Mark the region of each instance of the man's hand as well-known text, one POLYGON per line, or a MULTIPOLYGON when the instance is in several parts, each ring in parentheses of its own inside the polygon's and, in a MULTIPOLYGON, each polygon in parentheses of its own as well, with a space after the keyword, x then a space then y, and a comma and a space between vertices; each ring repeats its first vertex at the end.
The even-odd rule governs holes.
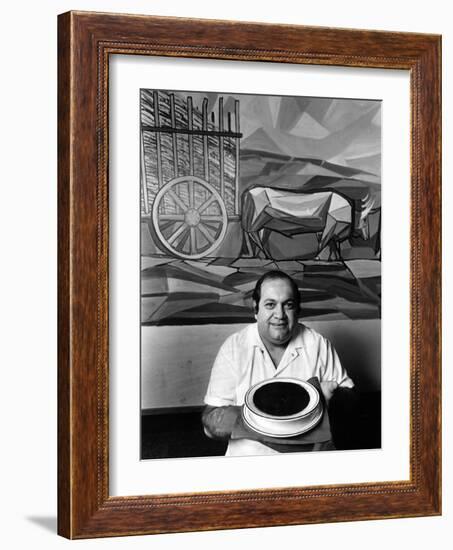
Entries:
POLYGON ((220 439, 224 440, 230 437, 237 420, 240 415, 240 406, 231 406, 217 407, 207 406, 202 415, 202 420, 206 435, 214 439, 220 439))
POLYGON ((338 386, 338 383, 334 381, 323 381, 319 384, 321 385, 321 389, 322 391, 327 404, 328 404, 338 386))

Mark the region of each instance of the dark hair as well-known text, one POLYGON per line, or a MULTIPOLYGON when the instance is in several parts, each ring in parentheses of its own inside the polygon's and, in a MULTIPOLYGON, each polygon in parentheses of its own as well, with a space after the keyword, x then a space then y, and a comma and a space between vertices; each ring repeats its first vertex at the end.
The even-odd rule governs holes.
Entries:
POLYGON ((286 273, 282 271, 278 270, 272 270, 262 275, 258 280, 253 291, 252 297, 254 304, 254 310, 256 314, 258 311, 258 307, 261 296, 261 288, 264 282, 268 281, 277 280, 279 279, 288 281, 291 285, 293 296, 296 302, 296 306, 298 311, 300 310, 300 302, 301 298, 299 289, 294 279, 286 273))

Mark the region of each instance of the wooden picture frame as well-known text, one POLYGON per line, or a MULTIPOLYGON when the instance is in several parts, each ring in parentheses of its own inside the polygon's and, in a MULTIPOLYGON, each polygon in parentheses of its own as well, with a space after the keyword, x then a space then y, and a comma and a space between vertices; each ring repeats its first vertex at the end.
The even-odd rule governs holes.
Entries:
POLYGON ((59 16, 58 193, 59 312, 58 381, 58 533, 69 538, 81 538, 251 527, 436 515, 441 513, 441 336, 440 327, 441 269, 440 209, 441 203, 441 95, 440 72, 441 38, 436 35, 340 29, 79 12, 70 12, 59 16), (113 54, 260 61, 405 70, 410 72, 411 118, 411 191, 410 364, 410 480, 339 485, 142 496, 115 497, 109 496, 109 293, 108 114, 109 56, 113 54))

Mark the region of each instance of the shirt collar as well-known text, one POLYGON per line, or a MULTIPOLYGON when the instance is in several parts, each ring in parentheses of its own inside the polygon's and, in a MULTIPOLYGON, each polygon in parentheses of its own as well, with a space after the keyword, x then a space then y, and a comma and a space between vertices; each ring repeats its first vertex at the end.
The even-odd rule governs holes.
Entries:
MULTIPOLYGON (((303 340, 303 325, 299 324, 297 326, 297 330, 287 345, 287 351, 293 354, 297 354, 297 350, 304 347, 303 340)), ((262 351, 266 351, 265 345, 263 343, 259 334, 258 329, 257 323, 251 324, 251 334, 250 334, 252 346, 258 347, 262 351)))

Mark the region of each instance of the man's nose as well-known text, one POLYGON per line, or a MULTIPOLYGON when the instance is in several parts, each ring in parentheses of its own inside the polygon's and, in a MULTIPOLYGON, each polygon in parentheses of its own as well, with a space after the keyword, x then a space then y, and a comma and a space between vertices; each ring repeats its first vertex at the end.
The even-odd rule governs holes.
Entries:
POLYGON ((275 307, 275 308, 274 312, 277 318, 282 319, 284 318, 286 314, 283 305, 279 304, 275 307))

